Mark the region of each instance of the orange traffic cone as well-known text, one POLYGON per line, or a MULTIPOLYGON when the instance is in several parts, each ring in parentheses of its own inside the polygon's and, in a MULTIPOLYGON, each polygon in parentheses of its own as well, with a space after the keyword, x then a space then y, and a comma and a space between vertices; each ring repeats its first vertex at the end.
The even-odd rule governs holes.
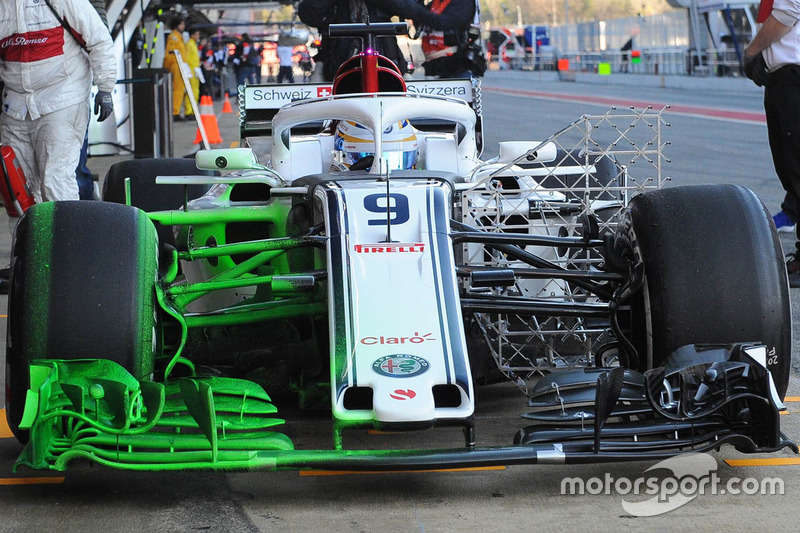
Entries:
POLYGON ((227 91, 226 90, 225 95, 224 102, 222 110, 222 113, 231 113, 233 112, 230 100, 229 101, 229 96, 227 91))
MULTIPOLYGON (((223 142, 220 134, 216 116, 213 107, 213 101, 210 96, 201 96, 199 108, 200 110, 201 119, 209 144, 218 144, 223 142)), ((202 136, 199 128, 198 128, 194 144, 200 144, 202 141, 202 136)))

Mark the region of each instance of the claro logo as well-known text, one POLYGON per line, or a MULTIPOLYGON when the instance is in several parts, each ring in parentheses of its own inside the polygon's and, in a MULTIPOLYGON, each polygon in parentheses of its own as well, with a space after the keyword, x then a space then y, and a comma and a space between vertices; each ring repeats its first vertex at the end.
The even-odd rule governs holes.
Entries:
POLYGON ((371 336, 365 337, 360 340, 360 343, 364 345, 384 345, 407 344, 418 344, 430 341, 435 341, 436 339, 432 337, 432 333, 428 333, 421 335, 416 331, 413 336, 392 337, 388 336, 371 336))

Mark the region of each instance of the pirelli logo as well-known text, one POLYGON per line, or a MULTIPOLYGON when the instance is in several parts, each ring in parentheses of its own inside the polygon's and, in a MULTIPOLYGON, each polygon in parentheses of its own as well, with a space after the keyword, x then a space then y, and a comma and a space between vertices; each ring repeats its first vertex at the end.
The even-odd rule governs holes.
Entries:
POLYGON ((354 246, 354 252, 358 254, 373 254, 396 253, 423 253, 425 248, 425 243, 380 243, 378 244, 358 244, 354 246))

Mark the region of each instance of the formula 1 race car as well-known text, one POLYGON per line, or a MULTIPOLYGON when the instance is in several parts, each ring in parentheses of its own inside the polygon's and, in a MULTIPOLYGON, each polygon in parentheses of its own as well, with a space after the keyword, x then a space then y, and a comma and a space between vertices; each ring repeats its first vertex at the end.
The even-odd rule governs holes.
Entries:
POLYGON ((25 447, 16 465, 63 471, 74 458, 125 469, 404 469, 653 459, 730 444, 747 453, 798 448, 780 432, 779 416, 790 373, 791 331, 787 282, 779 239, 767 211, 751 190, 725 185, 662 188, 662 111, 628 110, 583 117, 545 140, 501 143, 498 156, 482 161, 482 111, 477 80, 405 81, 393 64, 371 50, 374 37, 404 32, 405 24, 332 25, 331 34, 364 39, 364 51, 341 66, 333 85, 245 86, 239 92, 242 148, 200 150, 194 159, 133 160, 115 164, 106 178, 103 202, 54 202, 32 206, 17 225, 11 263, 6 385, 8 423, 25 447), (476 387, 508 380, 520 389, 521 428, 503 444, 483 444, 476 430, 476 387), (346 445, 345 434, 363 428, 403 433, 451 426, 463 428, 464 440, 426 448, 379 449, 346 445), (325 449, 296 449, 292 431, 322 409, 330 413, 333 442, 325 449), (277 419, 278 407, 296 418, 277 419))

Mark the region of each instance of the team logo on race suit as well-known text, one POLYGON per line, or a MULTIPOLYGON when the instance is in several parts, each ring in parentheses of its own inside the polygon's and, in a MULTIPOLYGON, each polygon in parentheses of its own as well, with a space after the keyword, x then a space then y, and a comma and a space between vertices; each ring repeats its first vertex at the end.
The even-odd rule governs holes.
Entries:
POLYGON ((423 358, 418 356, 406 354, 395 354, 382 357, 375 361, 372 366, 373 369, 377 374, 389 377, 402 378, 417 376, 427 371, 430 366, 429 362, 423 358))

